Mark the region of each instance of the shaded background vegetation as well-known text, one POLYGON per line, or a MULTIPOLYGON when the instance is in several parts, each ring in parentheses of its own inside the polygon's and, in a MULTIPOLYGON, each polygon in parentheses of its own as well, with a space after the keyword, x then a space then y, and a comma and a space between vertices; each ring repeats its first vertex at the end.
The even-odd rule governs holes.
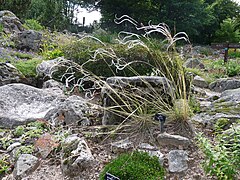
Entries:
POLYGON ((159 0, 113 0, 115 1, 109 0, 0 0, 0 10, 6 9, 12 11, 24 21, 24 19, 35 19, 43 25, 52 28, 50 29, 61 30, 66 29, 71 30, 73 25, 77 22, 74 13, 80 6, 90 10, 99 9, 102 15, 101 24, 102 27, 114 32, 120 30, 120 29, 131 30, 131 26, 127 24, 117 25, 113 22, 116 14, 119 17, 124 14, 131 16, 139 22, 146 24, 151 20, 154 23, 166 22, 174 32, 171 33, 182 31, 186 32, 189 35, 192 42, 203 44, 209 43, 215 41, 226 41, 227 38, 221 38, 225 36, 233 38, 229 41, 240 42, 239 38, 240 6, 236 3, 230 0, 159 0))

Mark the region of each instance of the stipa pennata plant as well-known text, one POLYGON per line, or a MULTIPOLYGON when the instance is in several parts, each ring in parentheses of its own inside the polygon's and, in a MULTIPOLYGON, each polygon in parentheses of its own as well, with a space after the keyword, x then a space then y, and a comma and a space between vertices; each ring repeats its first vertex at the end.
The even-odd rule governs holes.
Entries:
MULTIPOLYGON (((105 111, 111 112, 123 118, 121 125, 127 122, 135 123, 134 127, 138 132, 140 128, 145 131, 149 125, 153 125, 152 117, 157 111, 167 115, 168 119, 173 121, 181 131, 188 126, 188 119, 190 115, 190 109, 188 104, 190 81, 186 76, 184 68, 182 66, 182 60, 174 50, 174 46, 178 40, 184 40, 189 42, 187 35, 183 32, 172 36, 168 26, 163 23, 157 25, 153 25, 150 23, 146 26, 139 26, 138 22, 126 15, 116 19, 116 23, 130 22, 136 27, 136 30, 140 30, 144 32, 144 34, 139 34, 123 31, 119 33, 118 40, 119 44, 125 47, 125 51, 128 52, 137 47, 144 48, 153 61, 144 61, 137 59, 131 61, 118 55, 114 49, 114 44, 112 47, 96 38, 91 36, 87 36, 77 41, 86 41, 87 38, 97 42, 98 46, 96 50, 89 49, 90 58, 80 63, 69 60, 61 59, 52 69, 52 76, 61 70, 63 74, 60 79, 65 82, 66 86, 70 91, 74 91, 74 89, 79 88, 86 93, 89 98, 93 95, 95 90, 104 88, 109 90, 107 91, 109 98, 112 102, 111 106, 105 107, 105 111), (127 82, 124 86, 110 85, 101 77, 88 70, 88 64, 101 61, 107 64, 107 67, 112 67, 111 71, 114 75, 127 70, 140 78, 143 88, 140 88, 127 82), (165 82, 162 82, 162 91, 158 91, 154 85, 154 83, 150 83, 143 77, 141 77, 134 66, 137 62, 151 71, 147 74, 140 74, 143 75, 147 75, 152 77, 159 76, 163 78, 165 82), (167 46, 166 53, 151 47, 155 45, 151 41, 150 35, 153 33, 159 33, 166 37, 167 46), (86 82, 92 82, 92 87, 86 87, 86 82)), ((99 64, 95 64, 97 69, 99 64)))

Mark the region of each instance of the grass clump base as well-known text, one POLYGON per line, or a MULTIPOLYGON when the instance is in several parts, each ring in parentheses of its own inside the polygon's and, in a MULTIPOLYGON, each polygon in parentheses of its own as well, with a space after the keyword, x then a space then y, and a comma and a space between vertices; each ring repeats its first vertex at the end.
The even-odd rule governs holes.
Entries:
POLYGON ((137 180, 135 179, 142 180, 146 180, 144 179, 153 180, 162 180, 164 179, 164 175, 165 173, 163 168, 160 164, 158 158, 155 156, 152 157, 147 154, 149 153, 135 151, 135 152, 127 154, 123 154, 119 156, 114 160, 105 166, 104 170, 101 172, 100 176, 100 180, 104 180, 104 179, 106 172, 110 173, 115 176, 119 177, 120 179, 137 180))

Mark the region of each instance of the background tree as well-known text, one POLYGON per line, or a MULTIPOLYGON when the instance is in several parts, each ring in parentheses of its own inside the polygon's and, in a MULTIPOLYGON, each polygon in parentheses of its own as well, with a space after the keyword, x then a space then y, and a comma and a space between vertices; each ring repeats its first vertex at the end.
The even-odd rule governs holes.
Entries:
POLYGON ((239 23, 236 18, 230 19, 232 18, 229 18, 225 20, 220 24, 220 29, 216 31, 216 42, 224 42, 228 41, 229 42, 236 43, 240 42, 240 34, 239 23))
POLYGON ((20 18, 24 18, 25 16, 25 14, 31 3, 31 0, 0 0, 0 10, 9 10, 13 12, 16 16, 20 18))
MULTIPOLYGON (((215 31, 220 28, 220 24, 224 19, 239 16, 240 6, 236 3, 230 0, 164 0, 130 0, 117 0, 113 1, 109 0, 103 0, 98 3, 98 7, 99 7, 103 16, 102 21, 106 26, 112 28, 110 29, 116 30, 116 26, 113 22, 115 15, 120 16, 126 14, 137 20, 139 22, 147 23, 150 19, 154 23, 164 22, 168 24, 172 30, 176 29, 176 31, 183 31, 187 33, 190 37, 191 41, 199 43, 210 43, 214 38, 215 31)), ((122 29, 123 27, 119 27, 122 29)))

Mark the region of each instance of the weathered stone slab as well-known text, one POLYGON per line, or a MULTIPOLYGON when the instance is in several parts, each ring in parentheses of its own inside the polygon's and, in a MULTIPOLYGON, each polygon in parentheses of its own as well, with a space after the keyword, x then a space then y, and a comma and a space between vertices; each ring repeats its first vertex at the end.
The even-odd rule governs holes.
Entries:
POLYGON ((240 80, 238 79, 233 79, 223 78, 221 79, 216 80, 218 81, 212 82, 209 86, 209 87, 212 91, 221 92, 225 91, 226 90, 235 89, 240 88, 240 80))
POLYGON ((39 89, 34 87, 18 83, 20 84, 12 84, 0 86, 0 126, 7 127, 11 127, 27 123, 28 122, 43 118, 46 115, 48 111, 58 106, 65 97, 63 93, 60 89, 39 89))
POLYGON ((172 135, 165 133, 161 134, 160 133, 157 137, 158 143, 161 145, 168 145, 177 147, 180 146, 185 147, 185 148, 189 146, 191 143, 189 139, 185 137, 178 135, 172 135))
POLYGON ((168 79, 164 77, 154 76, 135 76, 133 77, 113 77, 107 78, 105 87, 103 87, 101 93, 103 101, 104 107, 104 115, 102 121, 102 125, 112 125, 121 123, 125 118, 125 116, 120 114, 116 113, 118 110, 122 111, 121 107, 125 108, 127 113, 128 110, 125 105, 134 103, 124 95, 129 94, 129 98, 134 98, 135 95, 144 98, 152 100, 156 98, 157 95, 161 97, 163 101, 169 102, 172 96, 173 92, 173 88, 171 87, 171 83, 168 79), (115 113, 108 109, 114 106, 115 113))

